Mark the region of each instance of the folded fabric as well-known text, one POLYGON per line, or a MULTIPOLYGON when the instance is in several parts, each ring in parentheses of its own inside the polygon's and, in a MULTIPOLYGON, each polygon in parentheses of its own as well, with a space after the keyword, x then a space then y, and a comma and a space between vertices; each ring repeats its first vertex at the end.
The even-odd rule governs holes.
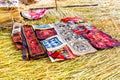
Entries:
POLYGON ((38 42, 38 41, 35 34, 33 29, 32 26, 28 25, 24 25, 24 27, 22 27, 22 31, 23 45, 23 54, 22 52, 23 56, 23 59, 26 60, 31 60, 38 59, 44 57, 48 56, 47 55, 47 51, 45 47, 43 46, 41 42, 38 42))
POLYGON ((76 57, 71 50, 67 44, 65 45, 65 44, 58 47, 51 49, 48 50, 48 55, 52 62, 60 61, 74 59, 76 57))
POLYGON ((99 30, 91 30, 89 31, 85 34, 81 34, 86 38, 87 38, 92 45, 96 48, 98 49, 102 49, 111 48, 116 46, 120 46, 120 42, 117 40, 113 38, 109 35, 99 30))
POLYGON ((96 28, 91 24, 92 23, 86 20, 84 20, 78 17, 68 17, 66 18, 61 19, 62 22, 67 23, 67 26, 68 24, 70 28, 77 34, 79 34, 87 32, 88 30, 92 30, 96 28))
POLYGON ((12 39, 17 49, 20 50, 22 49, 22 41, 21 32, 21 28, 23 25, 23 24, 16 22, 13 23, 12 35, 11 33, 12 39))
POLYGON ((87 21, 77 17, 72 17, 68 18, 69 17, 61 19, 61 21, 66 22, 64 23, 68 23, 67 24, 73 31, 74 32, 77 34, 81 35, 87 39, 88 39, 91 44, 97 49, 104 49, 113 47, 118 46, 120 45, 120 42, 117 40, 113 38, 109 35, 101 31, 96 29, 91 23, 87 21))
POLYGON ((57 31, 57 32, 66 43, 67 41, 67 45, 68 44, 70 48, 73 52, 74 55, 79 56, 84 54, 96 52, 96 49, 91 46, 91 44, 89 44, 89 43, 85 38, 80 35, 78 35, 73 32, 72 32, 71 28, 66 24, 61 22, 60 23, 56 23, 55 26, 55 27, 57 31))
POLYGON ((79 22, 83 23, 87 21, 85 20, 83 20, 83 19, 76 16, 77 17, 70 17, 62 18, 61 21, 65 23, 69 22, 70 21, 74 22, 75 23, 79 23, 79 22))
POLYGON ((20 13, 23 18, 31 20, 37 20, 43 17, 46 13, 46 9, 38 9, 36 10, 24 11, 20 13))
POLYGON ((54 28, 49 28, 45 29, 35 29, 36 34, 38 39, 41 40, 43 40, 50 37, 57 35, 57 34, 54 28))
POLYGON ((45 40, 41 41, 43 44, 47 49, 49 58, 50 58, 52 62, 59 61, 67 60, 75 58, 75 57, 72 52, 68 45, 58 36, 52 36, 54 37, 50 37, 45 40))
POLYGON ((73 42, 68 42, 69 45, 71 50, 72 50, 74 55, 78 56, 90 53, 93 53, 97 51, 96 49, 92 47, 90 43, 86 40, 80 41, 82 40, 78 39, 73 42))
POLYGON ((61 37, 62 38, 67 42, 71 42, 76 40, 77 39, 85 40, 86 39, 81 36, 76 34, 75 34, 67 24, 60 22, 61 23, 56 23, 55 25, 55 29, 57 32, 61 37))
POLYGON ((67 24, 73 31, 74 32, 77 34, 82 34, 88 32, 90 30, 96 29, 93 25, 92 26, 90 22, 78 23, 74 23, 73 21, 69 21, 67 24))

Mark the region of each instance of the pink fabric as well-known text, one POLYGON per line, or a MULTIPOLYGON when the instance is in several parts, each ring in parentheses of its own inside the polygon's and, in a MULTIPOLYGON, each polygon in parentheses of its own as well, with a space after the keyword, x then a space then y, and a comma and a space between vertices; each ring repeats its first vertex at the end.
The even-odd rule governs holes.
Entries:
POLYGON ((44 9, 40 10, 32 11, 29 13, 30 15, 33 19, 38 19, 44 16, 46 12, 46 9, 44 9))

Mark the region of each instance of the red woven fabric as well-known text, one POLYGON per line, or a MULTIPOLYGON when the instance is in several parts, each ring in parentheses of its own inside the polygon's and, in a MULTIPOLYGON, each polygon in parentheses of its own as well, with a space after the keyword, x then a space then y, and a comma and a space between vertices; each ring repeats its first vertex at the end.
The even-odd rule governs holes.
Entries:
POLYGON ((33 30, 32 26, 29 25, 25 25, 22 29, 23 44, 23 59, 28 60, 34 59, 38 59, 42 57, 44 57, 48 54, 46 54, 46 50, 44 46, 43 47, 42 43, 38 42, 35 34, 33 30))

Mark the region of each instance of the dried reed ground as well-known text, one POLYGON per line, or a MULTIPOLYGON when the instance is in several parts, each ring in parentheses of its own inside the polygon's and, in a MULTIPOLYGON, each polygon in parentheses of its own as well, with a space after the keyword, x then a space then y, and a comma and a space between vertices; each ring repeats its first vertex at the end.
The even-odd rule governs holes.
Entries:
MULTIPOLYGON (((0 80, 120 80, 120 47, 116 47, 111 49, 101 50, 95 53, 81 56, 73 60, 60 62, 51 63, 51 61, 47 58, 43 58, 38 60, 32 61, 23 61, 21 57, 21 55, 22 51, 18 51, 16 50, 10 37, 10 31, 1 31, 0 34, 0 80)), ((76 2, 82 4, 98 3, 100 5, 97 7, 92 7, 72 8, 64 9, 58 8, 60 9, 56 12, 55 10, 48 10, 48 11, 45 17, 40 20, 36 21, 30 21, 26 20, 25 23, 28 24, 39 24, 52 23, 59 20, 64 17, 71 16, 79 16, 92 22, 96 27, 96 28, 101 30, 109 34, 113 37, 118 39, 120 42, 120 7, 119 5, 120 1, 118 0, 86 0, 86 2, 82 0, 75 0, 72 2, 69 0, 65 0, 66 4, 71 4, 76 2), (69 3, 66 2, 68 1, 69 3)), ((63 1, 59 2, 59 5, 64 5, 63 1)), ((20 8, 23 9, 24 5, 20 8)), ((32 5, 28 6, 26 7, 31 7, 32 5)), ((39 3, 35 4, 38 5, 39 3)))

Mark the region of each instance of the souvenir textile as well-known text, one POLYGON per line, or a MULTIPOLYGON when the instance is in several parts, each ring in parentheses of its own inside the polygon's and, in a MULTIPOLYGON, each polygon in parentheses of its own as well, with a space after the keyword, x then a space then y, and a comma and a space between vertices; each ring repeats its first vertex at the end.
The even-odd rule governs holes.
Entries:
POLYGON ((86 20, 84 20, 78 17, 68 17, 66 18, 61 19, 61 21, 67 23, 73 31, 77 34, 85 33, 89 30, 92 30, 96 28, 91 24, 92 23, 86 20))
POLYGON ((73 55, 73 54, 71 50, 68 45, 64 45, 64 44, 60 46, 55 48, 51 49, 48 50, 48 55, 52 62, 59 61, 68 60, 73 59, 77 56, 73 55))
POLYGON ((86 33, 90 30, 92 30, 96 28, 90 24, 92 23, 89 22, 81 23, 75 23, 71 21, 70 21, 67 23, 74 33, 75 32, 77 34, 81 34, 86 33))
POLYGON ((41 41, 46 48, 48 49, 57 47, 65 43, 60 37, 56 35, 57 36, 53 36, 41 41))
POLYGON ((46 29, 37 29, 35 30, 37 37, 39 40, 43 40, 50 37, 57 35, 57 34, 54 28, 50 28, 46 29))
POLYGON ((42 44, 42 43, 37 40, 36 36, 32 27, 33 26, 28 25, 24 25, 24 27, 22 27, 22 31, 23 43, 23 59, 26 60, 31 60, 38 59, 44 57, 48 56, 47 55, 47 51, 46 49, 42 44))
POLYGON ((69 45, 71 50, 72 50, 73 54, 77 56, 84 55, 84 54, 93 53, 97 51, 96 49, 92 47, 90 43, 86 40, 82 40, 78 39, 72 42, 68 42, 69 45))
POLYGON ((85 34, 81 34, 86 38, 87 38, 92 45, 96 48, 98 49, 102 49, 111 48, 116 46, 120 46, 120 42, 117 40, 113 38, 109 35, 99 30, 91 30, 85 34))
POLYGON ((83 20, 82 19, 77 17, 76 19, 76 17, 70 18, 66 17, 68 18, 64 18, 60 21, 66 22, 66 23, 72 30, 74 32, 77 34, 84 36, 87 40, 88 39, 91 44, 97 49, 104 49, 113 47, 118 46, 120 45, 120 42, 118 40, 114 39, 109 35, 101 31, 96 29, 90 22, 83 20))
POLYGON ((67 42, 67 43, 72 51, 73 51, 73 54, 79 56, 84 54, 96 52, 96 49, 92 47, 86 39, 80 35, 78 35, 73 32, 72 31, 68 25, 64 23, 60 22, 60 23, 55 24, 55 27, 58 33, 65 42, 67 42))
POLYGON ((66 42, 70 42, 74 41, 79 38, 79 39, 84 40, 85 40, 82 36, 75 34, 67 24, 60 22, 62 23, 57 23, 55 24, 55 28, 57 32, 66 42))
POLYGON ((26 19, 33 20, 37 20, 43 17, 46 13, 46 9, 36 9, 38 10, 33 10, 25 11, 21 12, 21 16, 26 19))
POLYGON ((50 37, 45 40, 41 41, 43 44, 47 49, 49 58, 50 58, 52 62, 59 61, 67 60, 75 58, 75 57, 72 52, 68 45, 63 41, 62 40, 59 36, 52 36, 54 37, 50 37))
POLYGON ((12 35, 11 33, 12 39, 17 49, 20 50, 22 49, 22 39, 21 32, 21 28, 23 25, 23 24, 16 22, 13 23, 12 35))

